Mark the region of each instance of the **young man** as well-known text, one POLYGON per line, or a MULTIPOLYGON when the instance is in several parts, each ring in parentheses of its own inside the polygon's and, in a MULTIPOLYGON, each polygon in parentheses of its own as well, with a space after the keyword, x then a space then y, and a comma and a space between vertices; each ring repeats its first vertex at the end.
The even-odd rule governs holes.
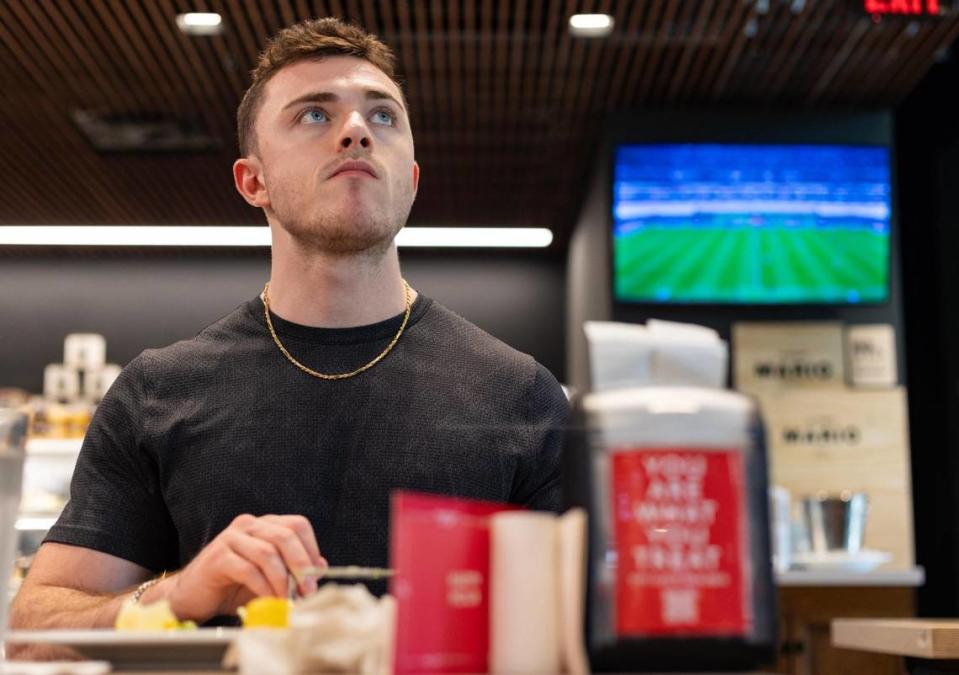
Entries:
MULTIPOLYGON (((394 77, 394 56, 377 38, 331 18, 300 23, 277 34, 261 57, 238 113, 241 158, 233 165, 236 188, 250 204, 263 209, 272 232, 272 271, 264 292, 187 341, 140 354, 127 367, 99 408, 83 445, 67 507, 41 547, 12 610, 15 627, 111 626, 122 602, 133 595, 143 604, 166 597, 179 618, 203 622, 230 613, 256 595, 285 595, 288 570, 311 565, 388 565, 389 494, 401 488, 520 503, 545 510, 559 507, 559 445, 568 410, 562 390, 545 368, 408 287, 401 275, 394 238, 407 219, 417 189, 419 174, 404 96, 394 77)), ((309 594, 316 583, 306 579, 299 590, 309 594)))

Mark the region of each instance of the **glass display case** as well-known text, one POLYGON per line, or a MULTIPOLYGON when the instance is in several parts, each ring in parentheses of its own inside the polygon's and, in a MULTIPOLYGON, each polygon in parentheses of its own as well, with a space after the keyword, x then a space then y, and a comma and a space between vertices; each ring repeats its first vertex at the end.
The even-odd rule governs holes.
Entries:
POLYGON ((11 593, 15 593, 27 569, 33 556, 49 529, 56 520, 69 498, 70 483, 82 442, 82 438, 31 438, 27 444, 20 511, 16 526, 18 535, 17 559, 11 593))

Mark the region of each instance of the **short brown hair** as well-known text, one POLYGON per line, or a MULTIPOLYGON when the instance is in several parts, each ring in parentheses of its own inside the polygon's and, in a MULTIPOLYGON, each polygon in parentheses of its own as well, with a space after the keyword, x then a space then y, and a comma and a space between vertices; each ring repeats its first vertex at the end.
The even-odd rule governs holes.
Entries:
POLYGON ((267 83, 281 68, 296 62, 309 59, 321 59, 327 56, 352 56, 367 60, 386 74, 399 88, 403 96, 402 85, 396 74, 396 59, 391 49, 376 36, 367 32, 355 25, 336 18, 328 17, 303 21, 283 29, 272 38, 260 55, 256 66, 252 73, 252 81, 239 106, 237 113, 238 143, 241 156, 246 156, 256 148, 255 120, 262 101, 262 94, 267 83))

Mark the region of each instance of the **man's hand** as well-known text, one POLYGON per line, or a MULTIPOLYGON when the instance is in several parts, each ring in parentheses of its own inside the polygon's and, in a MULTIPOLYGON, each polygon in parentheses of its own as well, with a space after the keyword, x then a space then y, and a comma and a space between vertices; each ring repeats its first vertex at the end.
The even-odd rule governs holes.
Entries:
MULTIPOLYGON (((139 600, 144 604, 167 597, 178 619, 202 622, 220 614, 230 614, 254 597, 262 595, 285 597, 288 589, 288 571, 310 566, 326 567, 309 521, 301 516, 264 516, 240 515, 212 541, 180 572, 150 587, 139 600)), ((127 560, 88 548, 49 542, 42 544, 12 606, 10 623, 13 628, 108 628, 113 626, 122 604, 139 584, 151 576, 150 570, 127 560)), ((8 657, 26 658, 30 647, 13 646, 8 651, 8 657)), ((302 594, 312 592, 316 586, 316 579, 306 579, 298 586, 302 594)))
MULTIPOLYGON (((245 514, 237 517, 180 572, 156 590, 168 599, 175 615, 181 620, 205 621, 216 615, 235 613, 236 609, 257 596, 287 597, 289 571, 318 566, 326 567, 327 563, 321 555, 312 526, 305 517, 293 515, 268 515, 260 517, 245 514)), ((316 590, 316 579, 304 577, 299 584, 300 594, 309 594, 316 590)), ((153 593, 148 592, 142 601, 151 602, 153 593)))

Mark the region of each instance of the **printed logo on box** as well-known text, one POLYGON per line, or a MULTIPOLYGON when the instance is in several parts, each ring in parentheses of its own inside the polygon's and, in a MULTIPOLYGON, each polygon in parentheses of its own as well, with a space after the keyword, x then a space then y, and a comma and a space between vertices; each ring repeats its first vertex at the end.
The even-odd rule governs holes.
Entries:
POLYGON ((833 364, 826 360, 816 361, 805 361, 798 359, 776 363, 761 360, 753 365, 755 379, 781 379, 786 381, 795 380, 826 381, 834 379, 836 375, 833 364))
POLYGON ((878 324, 876 325, 860 325, 850 326, 847 330, 847 351, 850 364, 850 377, 852 385, 890 387, 895 386, 898 379, 895 331, 890 324, 878 324))
POLYGON ((619 449, 612 456, 613 511, 617 553, 616 631, 620 635, 746 635, 752 628, 747 522, 744 509, 741 453, 734 451, 619 449))
POLYGON ((861 442, 863 436, 862 432, 856 425, 850 424, 845 425, 819 422, 812 422, 804 426, 784 426, 782 430, 782 440, 785 445, 819 445, 858 446, 861 442))

